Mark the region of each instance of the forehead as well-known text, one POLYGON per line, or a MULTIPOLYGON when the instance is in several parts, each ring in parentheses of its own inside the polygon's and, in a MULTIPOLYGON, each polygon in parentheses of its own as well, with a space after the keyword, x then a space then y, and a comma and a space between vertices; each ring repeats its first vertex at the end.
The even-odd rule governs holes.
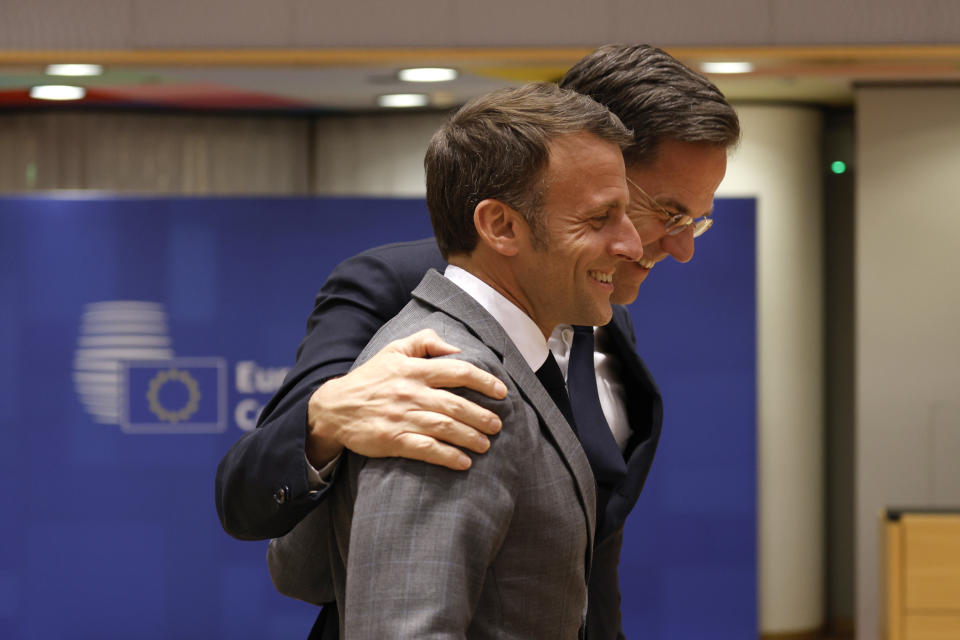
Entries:
POLYGON ((701 215, 710 211, 714 195, 725 174, 726 168, 726 152, 724 148, 702 143, 690 143, 667 139, 659 145, 654 161, 643 165, 631 165, 626 172, 628 177, 639 185, 643 190, 662 204, 667 204, 684 209, 691 215, 701 215))
POLYGON ((563 197, 568 198, 574 194, 585 195, 613 188, 625 189, 625 170, 621 150, 617 145, 587 133, 562 135, 549 144, 549 158, 546 175, 548 193, 563 192, 563 197))
POLYGON ((617 145, 590 133, 582 132, 556 136, 548 143, 549 163, 550 168, 558 168, 568 163, 589 165, 587 157, 596 156, 606 156, 618 158, 615 162, 623 163, 622 153, 617 145))

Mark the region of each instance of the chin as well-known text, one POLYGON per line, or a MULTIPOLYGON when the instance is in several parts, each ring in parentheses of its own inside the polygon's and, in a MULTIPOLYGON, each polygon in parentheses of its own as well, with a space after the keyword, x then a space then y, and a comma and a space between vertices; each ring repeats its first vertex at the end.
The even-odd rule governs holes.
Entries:
POLYGON ((642 283, 643 278, 636 281, 632 278, 630 282, 617 281, 615 285, 615 289, 610 298, 612 304, 621 305, 628 305, 634 302, 638 296, 640 284, 642 283))
POLYGON ((599 310, 591 322, 587 324, 594 326, 603 326, 609 323, 612 319, 613 315, 613 311, 612 307, 608 305, 605 309, 599 310))
POLYGON ((638 295, 640 286, 649 274, 650 271, 642 268, 637 265, 626 265, 625 268, 618 269, 614 277, 614 290, 610 297, 611 303, 619 305, 628 305, 634 302, 638 295))

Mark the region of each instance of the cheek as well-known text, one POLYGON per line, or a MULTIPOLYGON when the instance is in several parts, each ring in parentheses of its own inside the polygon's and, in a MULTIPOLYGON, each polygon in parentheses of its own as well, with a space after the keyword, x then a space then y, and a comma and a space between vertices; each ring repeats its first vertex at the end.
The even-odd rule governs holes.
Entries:
POLYGON ((635 227, 646 251, 648 245, 652 245, 658 242, 664 235, 663 226, 657 222, 651 221, 648 217, 644 217, 638 224, 635 220, 635 227))
POLYGON ((656 241, 648 243, 645 242, 643 246, 643 257, 649 260, 659 261, 666 253, 662 247, 662 243, 659 239, 656 241))

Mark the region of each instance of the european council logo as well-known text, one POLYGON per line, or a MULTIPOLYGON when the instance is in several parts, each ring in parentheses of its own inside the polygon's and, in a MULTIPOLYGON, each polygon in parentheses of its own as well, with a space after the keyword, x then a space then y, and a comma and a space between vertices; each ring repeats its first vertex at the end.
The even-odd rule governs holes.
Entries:
POLYGON ((109 300, 88 303, 84 308, 75 352, 73 378, 78 397, 89 415, 96 423, 118 425, 127 433, 218 433, 226 430, 226 364, 222 358, 183 358, 175 356, 166 307, 158 302, 127 300, 109 300))
POLYGON ((123 422, 121 361, 146 360, 167 360, 175 357, 169 329, 168 315, 163 303, 131 300, 109 300, 85 304, 80 326, 74 361, 73 377, 78 397, 89 415, 96 423, 118 425, 123 422))
POLYGON ((126 385, 121 397, 125 404, 121 426, 126 433, 218 433, 226 430, 225 363, 221 358, 176 358, 156 361, 142 360, 121 361, 122 379, 126 385))

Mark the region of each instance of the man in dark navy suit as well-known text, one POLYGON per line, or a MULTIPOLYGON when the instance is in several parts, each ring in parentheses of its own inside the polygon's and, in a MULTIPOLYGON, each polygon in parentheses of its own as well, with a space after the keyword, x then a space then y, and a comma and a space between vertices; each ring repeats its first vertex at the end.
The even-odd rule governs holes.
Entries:
MULTIPOLYGON (((492 375, 450 358, 424 359, 457 351, 428 331, 392 343, 357 369, 346 373, 370 337, 408 302, 410 293, 428 268, 444 266, 433 240, 387 246, 365 252, 340 264, 322 287, 294 368, 261 415, 259 427, 239 440, 221 462, 217 476, 217 508, 225 531, 241 539, 278 538, 288 533, 323 501, 340 452, 346 448, 369 457, 402 456, 462 470, 470 467, 470 459, 460 448, 482 454, 500 426, 495 415, 443 389, 464 386, 500 398, 506 390, 492 375)), ((737 115, 714 85, 656 47, 640 46, 605 46, 576 63, 560 85, 584 93, 610 108, 635 134, 634 144, 623 152, 631 199, 629 212, 643 242, 643 256, 638 262, 622 264, 615 273, 613 303, 632 303, 650 270, 668 255, 683 263, 693 258, 694 238, 710 228, 713 196, 725 173, 727 150, 740 139, 737 115)), ((588 639, 621 637, 618 574, 623 525, 646 480, 659 437, 662 411, 656 384, 636 353, 631 321, 625 309, 616 307, 612 323, 597 330, 594 360, 601 406, 626 465, 626 474, 610 491, 598 520, 589 591, 588 639)), ((315 592, 288 594, 320 604, 333 601, 323 575, 326 546, 298 536, 301 526, 292 535, 271 545, 271 572, 282 591, 285 571, 316 571, 315 592)), ((572 329, 560 326, 549 344, 564 369, 570 356, 572 329)), ((314 632, 336 633, 336 614, 326 627, 322 613, 314 632)))

